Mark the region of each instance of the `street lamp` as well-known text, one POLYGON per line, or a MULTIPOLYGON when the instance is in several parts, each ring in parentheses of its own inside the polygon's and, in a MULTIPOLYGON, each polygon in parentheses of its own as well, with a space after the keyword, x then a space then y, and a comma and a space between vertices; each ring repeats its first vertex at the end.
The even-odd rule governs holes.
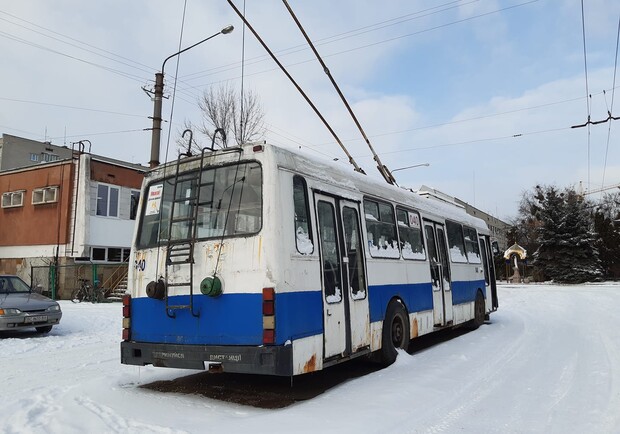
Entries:
POLYGON ((217 36, 220 34, 230 34, 234 29, 233 25, 228 25, 218 32, 192 45, 169 56, 163 61, 161 71, 155 74, 154 105, 152 134, 151 153, 151 157, 149 164, 151 168, 156 167, 159 163, 159 154, 161 134, 161 129, 162 117, 161 119, 164 82, 164 71, 165 65, 168 60, 217 36))
POLYGON ((415 165, 403 167, 391 170, 392 173, 397 171, 402 170, 418 167, 426 166, 426 167, 430 166, 430 163, 421 163, 415 165))

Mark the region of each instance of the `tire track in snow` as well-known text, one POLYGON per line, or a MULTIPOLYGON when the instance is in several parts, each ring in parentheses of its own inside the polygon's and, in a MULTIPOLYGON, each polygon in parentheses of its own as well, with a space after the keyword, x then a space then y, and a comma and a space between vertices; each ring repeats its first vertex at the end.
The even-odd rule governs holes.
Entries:
POLYGON ((111 408, 97 403, 91 399, 86 397, 76 397, 75 400, 79 406, 87 410, 93 415, 99 419, 106 428, 101 431, 120 433, 140 433, 138 432, 167 434, 180 433, 188 433, 186 431, 144 423, 122 417, 111 408))

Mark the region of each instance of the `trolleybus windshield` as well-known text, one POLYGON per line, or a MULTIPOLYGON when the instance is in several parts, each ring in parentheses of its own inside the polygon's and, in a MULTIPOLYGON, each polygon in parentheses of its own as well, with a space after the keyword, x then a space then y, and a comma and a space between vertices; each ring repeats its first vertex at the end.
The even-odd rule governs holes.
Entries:
POLYGON ((232 165, 206 168, 199 175, 195 172, 189 172, 154 181, 147 186, 144 197, 137 248, 147 248, 154 247, 169 240, 180 241, 192 239, 195 224, 196 239, 220 238, 253 234, 259 232, 262 226, 262 174, 261 167, 256 161, 232 165), (169 216, 174 208, 174 217, 171 225, 169 216))

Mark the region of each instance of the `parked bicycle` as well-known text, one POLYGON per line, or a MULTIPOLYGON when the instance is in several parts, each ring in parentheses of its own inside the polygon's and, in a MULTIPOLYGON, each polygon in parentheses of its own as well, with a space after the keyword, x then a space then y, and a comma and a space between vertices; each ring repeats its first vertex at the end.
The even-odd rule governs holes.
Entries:
POLYGON ((83 301, 89 301, 93 303, 98 303, 103 301, 105 297, 103 288, 100 288, 98 284, 99 282, 95 280, 95 286, 91 284, 90 280, 80 278, 80 287, 75 289, 72 293, 71 298, 72 302, 76 303, 80 303, 83 301))

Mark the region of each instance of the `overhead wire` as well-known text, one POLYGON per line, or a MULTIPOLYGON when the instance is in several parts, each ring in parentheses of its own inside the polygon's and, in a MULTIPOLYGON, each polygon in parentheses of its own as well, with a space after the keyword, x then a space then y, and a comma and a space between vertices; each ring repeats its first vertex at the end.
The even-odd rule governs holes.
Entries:
POLYGON ((591 113, 589 88, 588 79, 587 59, 586 38, 585 23, 584 2, 585 1, 581 0, 581 8, 582 28, 583 50, 584 60, 585 82, 586 95, 587 115, 587 173, 588 181, 587 179, 588 189, 590 188, 590 157, 591 135, 590 125, 591 123, 591 113))
MULTIPOLYGON (((177 79, 180 62, 180 56, 176 56, 176 67, 174 81, 172 98, 168 129, 165 158, 165 161, 168 161, 168 157, 170 140, 172 127, 172 121, 176 96, 177 84, 177 79)), ((182 20, 179 39, 179 45, 178 50, 180 53, 182 46, 182 42, 184 30, 187 1, 188 0, 184 0, 184 4, 182 16, 182 20)))
MULTIPOLYGON (((608 110, 609 117, 611 117, 613 112, 614 99, 615 93, 615 88, 617 67, 618 55, 618 51, 620 40, 620 17, 619 15, 618 25, 616 45, 614 67, 613 80, 612 89, 611 104, 608 110)), ((603 188, 605 180, 606 171, 608 155, 609 147, 611 132, 611 121, 608 126, 608 130, 604 162, 603 173, 602 177, 601 188, 603 188)))
MULTIPOLYGON (((453 25, 459 24, 483 17, 503 12, 512 9, 528 5, 540 1, 538 0, 531 0, 495 10, 439 25, 403 35, 386 39, 340 51, 322 56, 324 58, 328 58, 360 50, 406 38, 447 27, 453 25)), ((233 78, 197 85, 192 85, 184 89, 199 89, 226 81, 241 79, 238 76, 233 78)), ((262 74, 278 70, 278 68, 271 68, 269 69, 252 73, 246 73, 245 77, 262 74)), ((296 66, 312 62, 315 59, 308 59, 301 61, 287 64, 286 67, 296 66)))
POLYGON ((0 36, 37 48, 75 60, 116 74, 139 82, 144 82, 145 78, 129 73, 109 67, 93 62, 47 47, 10 34, 2 31, 0 31, 0 36))
POLYGON ((0 10, 0 14, 6 15, 18 20, 29 24, 33 26, 51 33, 76 42, 94 49, 114 56, 129 62, 133 63, 142 67, 147 68, 149 73, 153 72, 155 68, 136 61, 132 59, 107 50, 101 48, 91 44, 84 41, 64 34, 42 26, 30 21, 24 19, 15 15, 9 13, 5 11, 0 10))
POLYGON ((227 0, 229 4, 246 25, 266 51, 267 51, 278 66, 304 98, 338 143, 356 172, 365 173, 358 165, 332 128, 314 104, 299 85, 290 74, 273 53, 251 25, 249 23, 244 15, 239 11, 231 0, 227 0))
POLYGON ((325 73, 329 78, 332 84, 364 139, 368 147, 372 152, 379 171, 387 183, 392 185, 396 184, 395 179, 387 167, 381 161, 369 140, 364 130, 343 93, 333 77, 331 73, 313 44, 308 35, 290 6, 286 0, 282 0, 285 6, 306 40, 322 67, 325 73))
MULTIPOLYGON (((334 35, 317 39, 312 41, 315 45, 320 46, 329 44, 353 37, 357 36, 416 19, 422 18, 452 9, 480 1, 481 0, 473 0, 463 3, 463 0, 455 0, 447 3, 411 13, 392 18, 387 20, 350 30, 334 35), (449 5, 453 5, 443 9, 439 9, 449 5), (426 13, 432 10, 436 10, 434 12, 426 13)), ((224 71, 216 71, 225 68, 225 71, 234 70, 239 66, 239 62, 235 62, 215 67, 189 74, 181 77, 184 81, 189 81, 224 71)), ((308 50, 307 44, 299 44, 285 49, 274 51, 275 54, 281 57, 308 50)), ((251 65, 263 62, 271 58, 267 55, 259 55, 246 60, 247 64, 251 65)))
POLYGON ((123 116, 144 118, 144 114, 136 114, 119 112, 106 110, 83 107, 74 106, 43 102, 37 101, 17 99, 14 98, 0 97, 0 100, 6 101, 39 105, 55 107, 94 112, 123 116))

